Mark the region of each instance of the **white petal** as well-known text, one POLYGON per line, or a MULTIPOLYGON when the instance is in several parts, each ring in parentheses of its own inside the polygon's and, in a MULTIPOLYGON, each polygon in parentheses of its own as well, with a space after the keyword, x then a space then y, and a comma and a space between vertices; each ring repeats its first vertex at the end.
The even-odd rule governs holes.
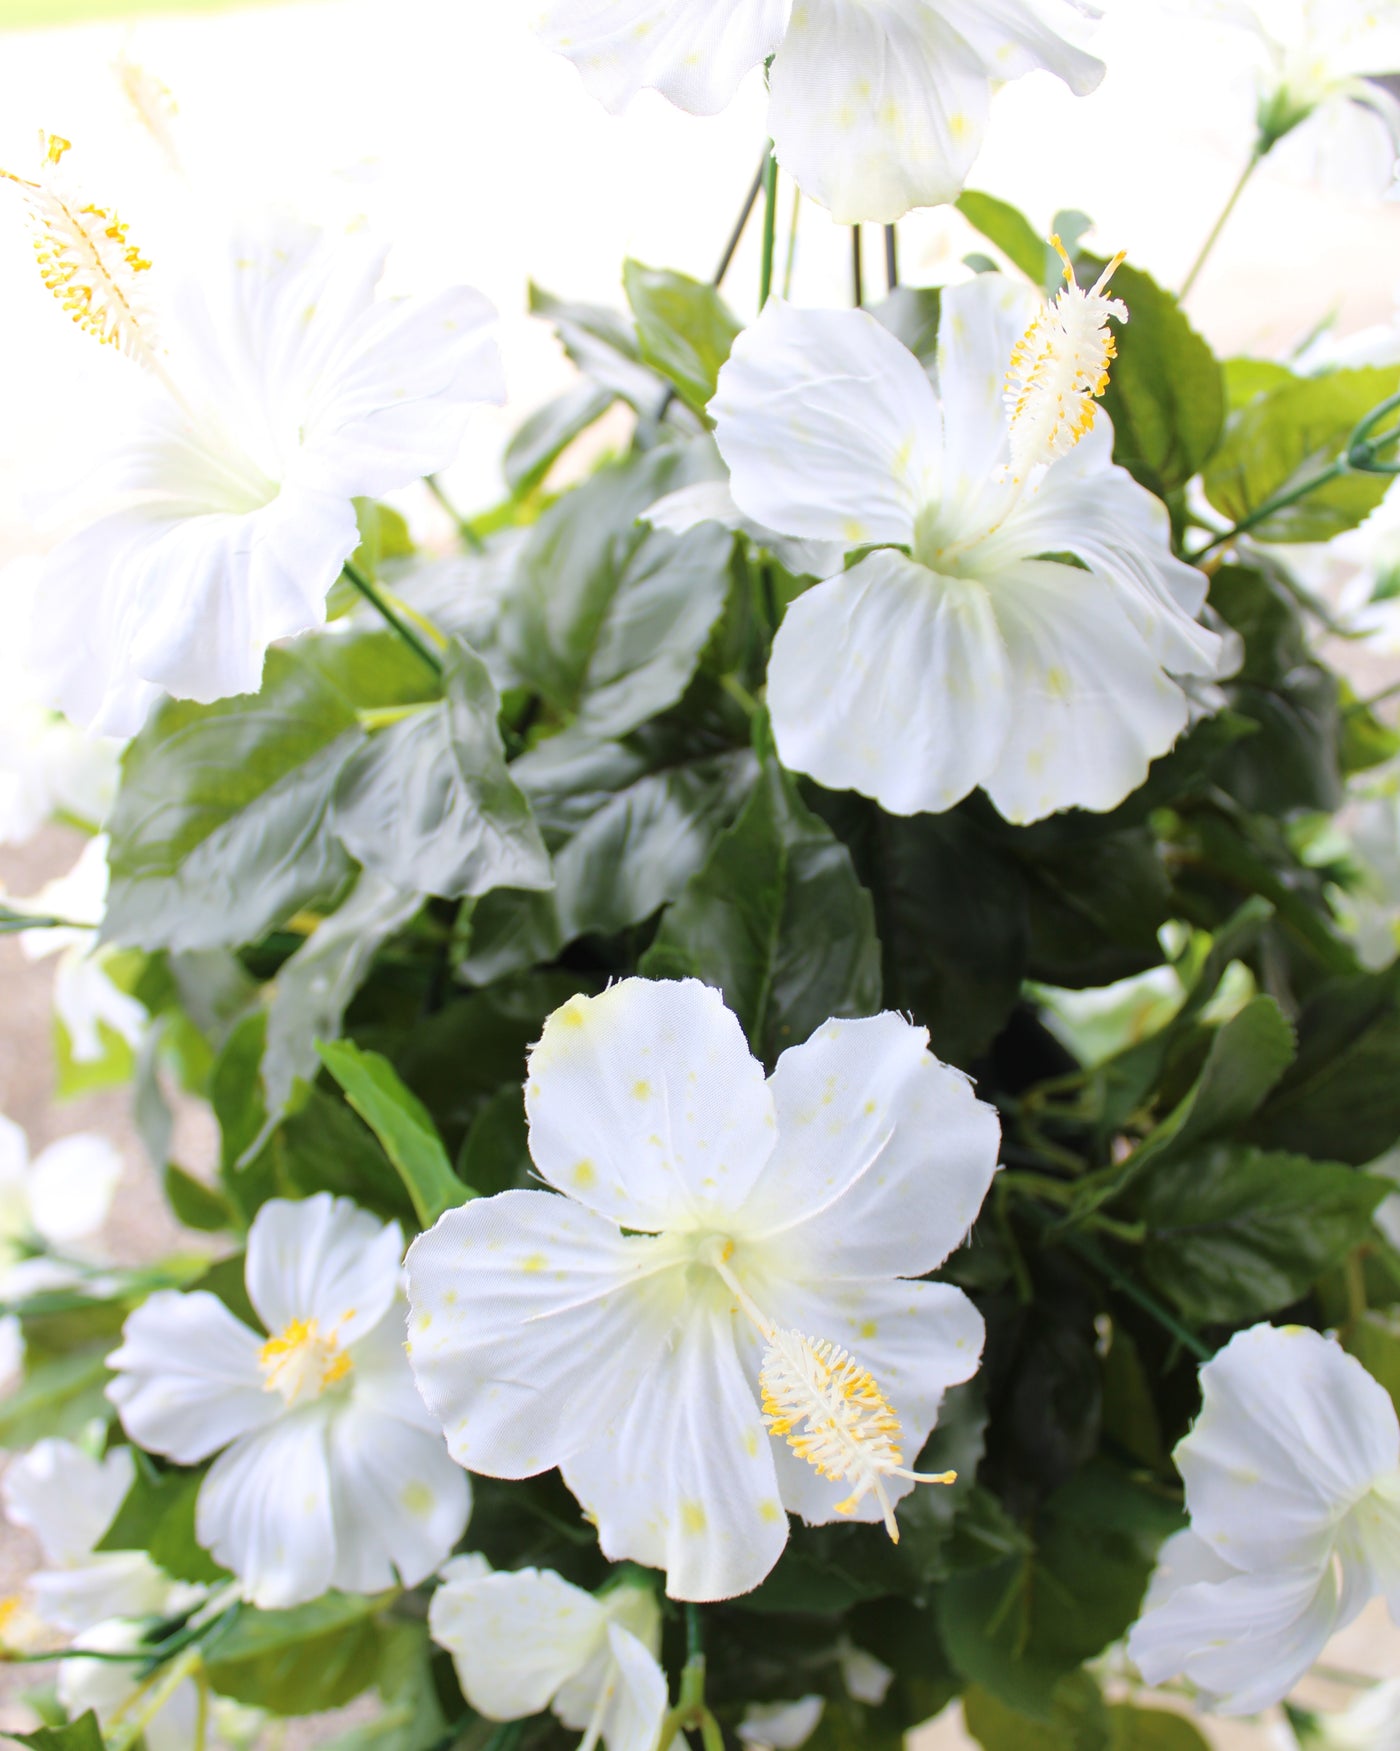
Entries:
POLYGON ((36 1610, 44 1621, 68 1633, 81 1632, 112 1619, 162 1616, 191 1607, 202 1599, 205 1589, 169 1580, 142 1551, 98 1553, 76 1567, 39 1572, 30 1577, 29 1586, 36 1610))
POLYGON ((542 1176, 578 1202, 632 1230, 655 1230, 721 1221, 746 1197, 773 1145, 773 1110, 762 1067, 750 1052, 739 1023, 717 991, 694 980, 662 982, 629 977, 595 997, 576 996, 549 1017, 529 1059, 525 1097, 531 1155, 542 1176))
POLYGON ((788 1702, 754 1704, 747 1709, 738 1730, 738 1736, 743 1744, 762 1747, 767 1751, 798 1751, 814 1733, 825 1709, 825 1697, 813 1694, 788 1702))
POLYGON ((132 1484, 135 1464, 130 1448, 115 1447, 101 1462, 68 1441, 48 1437, 11 1461, 4 1474, 3 1497, 7 1519, 27 1529, 39 1540, 47 1565, 70 1565, 87 1557, 106 1531, 132 1484))
POLYGON ((747 517, 784 534, 837 543, 845 550, 873 543, 908 543, 920 508, 934 495, 940 460, 940 421, 933 386, 915 357, 867 312, 800 310, 775 297, 754 324, 740 334, 721 372, 710 410, 716 421, 716 442, 731 472, 732 497, 747 517))
POLYGON ((1336 1577, 1328 1567, 1295 1570, 1276 1568, 1261 1574, 1237 1574, 1221 1581, 1184 1585, 1143 1616, 1128 1635, 1128 1653, 1150 1684, 1185 1675, 1203 1691, 1206 1705, 1226 1714, 1251 1714, 1281 1699, 1310 1668, 1339 1624, 1336 1577))
POLYGON ((1101 811, 1113 808, 1143 782, 1151 761, 1171 748, 1189 717, 1185 695, 1164 673, 1102 578, 1058 562, 1026 561, 998 577, 993 587, 994 609, 1008 652, 1016 708, 1002 758, 983 786, 1001 813, 1012 822, 1028 822, 1071 806, 1101 811))
POLYGON ((611 110, 618 111, 642 88, 657 89, 682 109, 697 114, 715 114, 729 102, 744 74, 765 60, 781 39, 789 0, 548 0, 537 25, 546 43, 575 62, 590 92, 611 110))
MULTIPOLYGON (((1014 488, 996 483, 996 472, 1010 460, 1009 423, 1003 391, 1013 352, 1045 300, 1033 287, 989 272, 965 283, 944 288, 941 294, 937 358, 937 378, 946 447, 944 495, 950 505, 970 507, 962 514, 972 518, 975 505, 988 528, 999 521, 1003 506, 1013 501, 1014 488)), ((1035 552, 1057 550, 1046 545, 1035 552)))
POLYGON ((656 1658, 636 1636, 616 1622, 607 1623, 608 1646, 616 1673, 613 1692, 604 1717, 602 1736, 608 1751, 654 1751, 669 1703, 667 1680, 656 1658))
POLYGON ((595 1436, 635 1394, 664 1348, 684 1290, 684 1273, 673 1269, 653 1276, 656 1242, 623 1238, 614 1224, 550 1192, 511 1191, 449 1211, 409 1249, 410 1361, 421 1394, 445 1431, 450 1452, 459 1464, 487 1475, 522 1478, 549 1468, 595 1436))
POLYGON ((429 1629, 434 1640, 451 1653, 464 1696, 474 1709, 494 1720, 511 1720, 542 1712, 563 1684, 593 1657, 606 1637, 607 1621, 603 1608, 589 1595, 552 1572, 527 1568, 509 1573, 493 1573, 481 1578, 449 1579, 435 1592, 429 1608, 429 1629))
POLYGON ((451 1459, 438 1432, 428 1432, 353 1402, 337 1409, 329 1425, 328 1448, 336 1553, 331 1585, 343 1591, 369 1593, 401 1584, 414 1587, 437 1569, 463 1534, 472 1501, 467 1476, 451 1459))
POLYGON ((743 516, 734 500, 727 480, 705 480, 667 494, 644 513, 643 520, 668 533, 682 534, 709 521, 746 534, 756 543, 772 552, 794 576, 828 577, 840 569, 845 550, 842 544, 794 539, 779 534, 743 516))
POLYGON ((954 200, 961 190, 983 138, 991 85, 981 57, 944 17, 938 0, 806 0, 794 10, 792 23, 771 67, 769 126, 780 162, 807 195, 829 209, 837 223, 893 222, 913 208, 954 200))
POLYGON ((728 1309, 698 1302, 690 1309, 652 1375, 600 1441, 572 1455, 560 1466, 567 1484, 597 1523, 600 1546, 611 1561, 631 1560, 666 1570, 668 1595, 680 1599, 719 1600, 754 1589, 777 1561, 788 1536, 787 1519, 780 1502, 769 1439, 760 1418, 755 1391, 736 1350, 733 1318, 728 1309))
POLYGON ((236 1438, 273 1420, 282 1408, 277 1394, 264 1392, 258 1362, 261 1341, 210 1293, 157 1291, 126 1319, 122 1345, 107 1360, 117 1373, 106 1389, 131 1440, 182 1465, 198 1462, 236 1438))
POLYGON ((400 1298, 374 1328, 351 1346, 352 1369, 348 1382, 352 1399, 357 1406, 437 1435, 441 1427, 420 1396, 406 1353, 408 1307, 400 1298))
POLYGON ((933 0, 951 24, 980 54, 989 73, 999 81, 1011 80, 1042 67, 1064 81, 1077 96, 1084 96, 1095 90, 1103 78, 1105 65, 1059 33, 1083 22, 1083 13, 1065 0, 933 0), (1053 25, 1045 20, 1046 11, 1055 19, 1053 25))
POLYGON ((828 788, 859 790, 893 813, 942 812, 987 778, 999 761, 1013 717, 1005 647, 988 590, 975 580, 942 576, 893 551, 879 551, 801 596, 790 606, 776 637, 770 662, 768 700, 778 752, 787 767, 811 775, 828 788))
POLYGON ((262 1610, 289 1607, 319 1597, 330 1585, 337 1561, 327 1451, 327 1415, 319 1405, 283 1416, 269 1427, 239 1439, 214 1464, 199 1490, 196 1519, 197 1538, 243 1585, 246 1597, 262 1610))
POLYGON ((92 1133, 76 1133, 49 1146, 34 1161, 29 1185, 34 1227, 45 1240, 60 1248, 99 1229, 105 1220, 123 1168, 120 1154, 107 1139, 92 1133))
POLYGON ((778 1146, 735 1223, 735 1230, 799 1250, 816 1275, 835 1277, 920 1276, 938 1267, 971 1229, 996 1171, 1001 1129, 994 1108, 977 1100, 968 1079, 930 1054, 927 1031, 889 1012, 865 1020, 830 1020, 805 1043, 784 1051, 770 1080, 778 1117, 778 1146))
MULTIPOLYGON (((54 971, 53 998, 54 1011, 68 1033, 71 1054, 76 1063, 96 1063, 110 1050, 103 1029, 109 1029, 135 1050, 141 1043, 149 1018, 142 1004, 114 985, 106 965, 106 953, 89 941, 61 951, 54 971)), ((24 932, 25 950, 33 937, 40 933, 24 932)), ((44 934, 55 938, 69 933, 56 930, 44 934)))
MULTIPOLYGON (((61 1662, 57 1684, 59 1698, 73 1719, 91 1708, 103 1723, 108 1723, 124 1709, 138 1688, 139 1663, 77 1659, 61 1662)), ((200 1693, 193 1678, 180 1685, 144 1729, 143 1739, 148 1751, 187 1751, 196 1743, 200 1693)), ((142 1627, 134 1622, 114 1621, 94 1627, 79 1637, 73 1645, 108 1652, 128 1652, 138 1645, 142 1627)))
POLYGON ((383 1318, 396 1297, 404 1238, 397 1223, 384 1224, 348 1200, 323 1192, 301 1201, 270 1200, 261 1207, 249 1231, 245 1272, 249 1298, 270 1333, 277 1335, 293 1322, 316 1319, 323 1337, 333 1332, 343 1347, 353 1344, 383 1318))
POLYGON ((1239 1334, 1201 1370, 1203 1406, 1191 1431, 1176 1448, 1175 1459, 1185 1483, 1193 1530, 1235 1567, 1267 1569, 1320 1560, 1330 1548, 1334 1518, 1400 1462, 1400 1430, 1389 1394, 1341 1347, 1309 1329, 1261 1325, 1239 1334))
MULTIPOLYGON (((816 1340, 829 1339, 849 1351, 874 1377, 901 1424, 900 1446, 905 1464, 912 1467, 933 1426, 946 1389, 972 1378, 980 1364, 985 1332, 981 1315, 965 1294, 953 1285, 894 1279, 799 1282, 751 1278, 752 1292, 776 1324, 816 1340)), ((851 1516, 838 1514, 837 1505, 851 1494, 851 1484, 824 1478, 789 1449, 786 1442, 768 1437, 773 1448, 782 1502, 811 1525, 852 1518, 873 1523, 882 1517, 877 1499, 869 1494, 851 1516)), ((746 1369, 756 1379, 764 1343, 748 1325, 741 1328, 746 1369)), ((895 1503, 920 1486, 898 1478, 886 1480, 887 1493, 895 1503)))

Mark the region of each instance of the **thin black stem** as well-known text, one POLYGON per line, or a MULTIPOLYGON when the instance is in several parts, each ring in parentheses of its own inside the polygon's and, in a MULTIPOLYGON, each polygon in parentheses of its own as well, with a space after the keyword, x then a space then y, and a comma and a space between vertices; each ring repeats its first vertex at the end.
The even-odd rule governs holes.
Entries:
POLYGON ((853 303, 856 308, 862 307, 864 301, 862 251, 861 246, 861 228, 859 224, 851 226, 852 240, 852 289, 853 303))
POLYGON ((357 570, 350 562, 346 561, 342 570, 348 581, 379 613, 388 625, 417 656, 440 677, 443 671, 441 660, 428 647, 419 636, 389 604, 371 581, 357 570))
POLYGON ((898 287, 899 279, 896 226, 888 223, 884 228, 884 247, 887 288, 891 293, 898 287))
POLYGON ((736 222, 726 243, 711 283, 717 288, 721 285, 728 272, 763 186, 771 153, 770 145, 765 150, 736 222))

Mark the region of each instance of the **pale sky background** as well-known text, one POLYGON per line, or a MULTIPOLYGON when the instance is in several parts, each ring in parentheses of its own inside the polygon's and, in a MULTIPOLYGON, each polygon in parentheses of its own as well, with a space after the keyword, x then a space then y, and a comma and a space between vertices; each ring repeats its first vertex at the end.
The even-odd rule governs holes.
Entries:
MULTIPOLYGON (((424 290, 462 279, 487 292, 501 312, 511 403, 480 416, 448 484, 464 508, 481 509, 498 496, 500 449, 526 412, 569 382, 570 371, 547 328, 524 315, 528 279, 572 297, 620 305, 624 256, 709 276, 765 142, 762 76, 754 74, 724 116, 694 120, 646 93, 623 119, 608 116, 586 96, 574 70, 529 35, 530 0, 305 0, 292 4, 0 34, 0 168, 29 174, 40 127, 72 140, 71 171, 95 200, 116 207, 162 273, 178 265, 189 236, 270 201, 339 225, 361 214, 394 246, 389 275, 395 289, 424 290), (179 106, 173 127, 185 173, 177 178, 131 115, 112 68, 123 52, 166 84, 179 106)), ((971 182, 1017 204, 1043 230, 1060 207, 1091 213, 1101 253, 1122 248, 1167 285, 1179 284, 1248 154, 1253 104, 1244 41, 1165 17, 1147 0, 1128 0, 1101 46, 1111 70, 1098 95, 1079 101, 1046 74, 1021 80, 997 98, 990 141, 971 182)), ((1313 186, 1294 168, 1268 166, 1258 175, 1190 305, 1192 315, 1221 352, 1281 353, 1335 309, 1341 334, 1392 321, 1400 281, 1400 206, 1313 186)), ((20 204, 0 183, 0 559, 49 544, 53 520, 38 517, 56 486, 71 484, 135 368, 74 330, 39 284, 20 204)), ((963 254, 986 245, 946 208, 901 224, 901 274, 912 285, 956 278, 963 254)), ((849 302, 849 236, 804 204, 794 294, 805 304, 849 302)), ((1348 1635, 1336 1662, 1381 1673, 1400 1670, 1400 1639, 1381 1615, 1348 1635)), ((752 313, 759 273, 755 222, 725 286, 738 312, 752 313)), ((1268 1746, 1262 1729, 1211 1728, 1221 1748, 1268 1746)), ((443 537, 445 526, 424 497, 408 501, 421 533, 443 537)), ((868 230, 867 288, 884 285, 879 235, 868 230)), ((950 1722, 929 1743, 962 1744, 950 1722)), ((784 184, 779 215, 786 228, 792 185, 784 184)))

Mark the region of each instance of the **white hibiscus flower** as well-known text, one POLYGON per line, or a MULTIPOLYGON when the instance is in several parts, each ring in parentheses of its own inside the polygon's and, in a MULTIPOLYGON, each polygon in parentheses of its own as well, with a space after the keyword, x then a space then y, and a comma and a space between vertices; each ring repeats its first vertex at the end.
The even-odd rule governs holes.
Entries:
POLYGON ((57 548, 45 561, 46 611, 35 626, 34 649, 40 683, 74 722, 114 735, 134 734, 159 691, 202 701, 258 690, 268 644, 324 622, 326 595, 359 541, 353 499, 398 489, 452 462, 474 403, 503 398, 500 364, 488 332, 495 313, 479 293, 459 287, 425 299, 376 299, 385 252, 363 236, 333 238, 281 219, 232 236, 219 263, 190 277, 170 301, 157 332, 142 297, 148 268, 110 213, 81 203, 60 181, 65 142, 55 141, 27 196, 48 255, 72 269, 51 283, 74 319, 148 368, 145 397, 109 462, 107 486, 116 506, 57 548))
POLYGON ((657 1659, 661 1630, 660 1611, 651 1588, 623 1581, 594 1597, 550 1571, 493 1572, 483 1558, 471 1554, 447 1564, 428 1611, 432 1639, 451 1653, 464 1697, 477 1712, 496 1722, 521 1719, 550 1709, 567 1728, 584 1733, 583 1747, 604 1743, 610 1751, 654 1751, 668 1706, 667 1682, 657 1659))
POLYGON ((1253 1713, 1281 1699, 1312 1665, 1333 1633, 1353 1619, 1372 1595, 1381 1592, 1400 1623, 1400 1428, 1389 1396, 1358 1362, 1316 1331, 1261 1325, 1239 1334, 1201 1370, 1202 1409, 1189 1435, 1178 1444, 1174 1458, 1183 1478, 1191 1525, 1165 1544, 1139 1621, 1129 1635, 1128 1652, 1150 1684, 1184 1676, 1197 1686, 1206 1705, 1226 1714, 1253 1713))
POLYGON ((849 1516, 897 1528, 893 1506, 916 1482, 909 1465, 933 1426, 944 1390, 976 1373, 984 1334, 979 1313, 955 1286, 910 1280, 936 1268, 969 1231, 996 1169, 999 1124, 962 1076, 927 1052, 927 1033, 895 1015, 827 1023, 804 1044, 787 1050, 768 1080, 718 993, 698 983, 629 979, 594 998, 575 997, 550 1017, 530 1059, 525 1101, 534 1166, 555 1191, 510 1191, 449 1212, 409 1250, 410 1362, 460 1464, 492 1476, 527 1477, 556 1465, 594 1522, 605 1554, 665 1569, 672 1597, 720 1600, 756 1587, 780 1557, 792 1511, 814 1524, 849 1516))
POLYGON ((245 1273, 249 1299, 270 1336, 254 1333, 209 1292, 156 1292, 127 1319, 108 1392, 132 1441, 186 1466, 220 1454, 198 1492, 196 1535, 260 1607, 291 1606, 331 1589, 363 1593, 424 1580, 448 1555, 466 1525, 471 1499, 465 1478, 447 1455, 435 1424, 418 1397, 402 1351, 403 1313, 398 1293, 402 1236, 397 1224, 384 1225, 346 1200, 322 1192, 302 1202, 272 1200, 260 1209, 249 1232, 245 1273))
POLYGON ((1008 820, 1027 822, 1069 807, 1109 810, 1136 788, 1188 721, 1192 705, 1173 676, 1215 677, 1225 656, 1222 640, 1198 623, 1207 579, 1171 555, 1164 507, 1111 461, 1112 430, 1095 409, 1115 349, 1107 321, 1127 314, 1098 287, 1082 292, 1070 280, 1054 305, 994 274, 943 291, 936 388, 916 359, 866 312, 800 311, 776 299, 736 342, 711 406, 735 501, 746 515, 788 535, 875 550, 802 596, 789 608, 772 650, 767 698, 782 763, 832 788, 859 790, 895 814, 945 811, 980 784, 1008 820))
POLYGON ((769 127, 779 160, 808 196, 827 207, 838 222, 894 221, 912 208, 956 199, 981 147, 994 86, 1044 67, 1082 96, 1097 87, 1104 66, 1062 35, 1094 9, 1075 0, 545 0, 537 25, 546 41, 576 64, 590 90, 611 110, 620 110, 642 88, 654 88, 691 113, 713 114, 728 104, 743 76, 771 56, 769 127))
POLYGON ((67 1255, 77 1252, 105 1221, 123 1171, 120 1155, 108 1140, 94 1133, 76 1133, 55 1141, 31 1160, 25 1132, 9 1118, 0 1114, 0 1298, 11 1301, 80 1280, 81 1272, 69 1265, 29 1254, 49 1247, 67 1255))

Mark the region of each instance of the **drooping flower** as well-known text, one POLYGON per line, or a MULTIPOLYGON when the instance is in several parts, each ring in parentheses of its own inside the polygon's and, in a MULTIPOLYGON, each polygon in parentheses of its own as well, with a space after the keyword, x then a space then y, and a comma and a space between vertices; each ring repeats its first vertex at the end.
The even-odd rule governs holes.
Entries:
POLYGON ((1088 293, 1069 283, 1049 310, 1032 290, 990 274, 943 292, 936 389, 916 359, 867 313, 802 311, 775 299, 736 342, 711 406, 735 501, 747 516, 790 535, 873 551, 796 599, 780 627, 770 659, 768 701, 782 762, 832 788, 859 790, 896 814, 945 811, 979 784, 1006 818, 1026 822, 1069 807, 1109 810, 1143 782, 1150 761, 1171 747, 1193 709, 1175 677, 1216 676, 1225 644, 1196 620, 1207 590, 1204 575, 1172 557, 1164 507, 1111 461, 1112 429, 1094 403, 1112 352, 1108 320, 1121 312, 1101 284, 1088 293))
POLYGON ((590 90, 611 110, 620 110, 642 88, 654 88, 692 114, 714 114, 728 103, 744 75, 771 56, 769 126, 780 162, 808 196, 827 207, 838 222, 892 222, 911 209, 955 199, 984 140, 993 86, 1044 67, 1082 96, 1099 84, 1104 66, 1061 34, 1092 8, 1062 0, 782 0, 544 0, 538 24, 545 41, 576 64, 590 90))
POLYGON ((359 540, 352 500, 401 488, 452 461, 474 404, 503 396, 500 364, 488 332, 495 313, 479 294, 461 287, 427 298, 376 299, 385 252, 363 236, 335 237, 279 219, 231 237, 225 259, 189 276, 154 318, 144 297, 149 265, 106 211, 70 198, 60 213, 100 215, 86 254, 62 226, 42 183, 25 187, 45 235, 63 233, 44 272, 77 322, 146 366, 142 395, 107 465, 102 514, 47 556, 44 613, 35 623, 34 656, 40 683, 74 722, 115 736, 135 733, 159 692, 205 701, 258 689, 267 645, 325 620, 325 597, 359 540))
POLYGON ((249 1600, 262 1607, 288 1606, 315 1598, 330 1587, 357 1593, 419 1583, 446 1558, 466 1524, 471 1495, 414 1388, 402 1349, 402 1303, 398 1296, 402 1232, 326 1192, 300 1202, 273 1200, 262 1206, 249 1232, 245 1271, 248 1295, 268 1335, 255 1334, 209 1292, 156 1292, 127 1319, 108 1392, 132 1441, 184 1465, 219 1455, 200 1488, 195 1526, 200 1542, 239 1579, 249 1600))
POLYGON ((0 1114, 0 1299, 13 1301, 43 1290, 75 1282, 81 1274, 70 1264, 37 1256, 47 1246, 70 1256, 103 1225, 123 1169, 120 1155, 109 1141, 96 1133, 74 1133, 51 1144, 31 1161, 24 1130, 6 1116, 0 1114))
POLYGON ((1355 1359, 1315 1331, 1261 1325, 1239 1334, 1201 1370, 1202 1408, 1190 1433, 1178 1445, 1174 1456, 1184 1481, 1191 1526, 1165 1544, 1140 1619, 1129 1635, 1128 1652, 1150 1684, 1185 1675, 1207 1706, 1228 1714, 1252 1713, 1282 1698, 1312 1665, 1328 1640, 1379 1591, 1400 1623, 1400 1428, 1389 1396, 1355 1359))
POLYGON ((451 1653, 464 1697, 477 1712, 492 1720, 509 1722, 550 1709, 567 1728, 584 1733, 583 1748, 605 1743, 609 1751, 654 1751, 668 1704, 667 1682, 658 1661, 661 1627, 660 1610, 650 1587, 623 1580, 595 1597, 551 1572, 530 1568, 494 1573, 482 1557, 469 1555, 446 1564, 428 1612, 432 1638, 451 1653))
POLYGON ((110 972, 111 950, 98 939, 105 912, 110 875, 107 859, 108 840, 104 834, 89 840, 71 871, 47 884, 33 896, 8 901, 14 909, 60 922, 19 933, 20 950, 30 961, 56 957, 53 992, 54 1010, 68 1033, 72 1057, 77 1064, 97 1062, 105 1055, 104 1027, 135 1049, 140 1045, 149 1021, 144 1005, 113 982, 110 972))
POLYGON ((912 1466, 947 1388, 977 1371, 983 1334, 979 1313, 955 1286, 908 1280, 935 1268, 969 1231, 995 1171, 999 1125, 962 1076, 927 1052, 927 1033, 893 1014, 824 1024, 807 1042, 786 1051, 768 1080, 718 993, 696 983, 630 979, 553 1012, 530 1059, 526 1095, 531 1156, 553 1191, 509 1191, 449 1212, 409 1250, 410 1360, 459 1463, 492 1476, 525 1477, 555 1466, 596 1524, 604 1554, 665 1569, 672 1597, 718 1600, 754 1588, 780 1557, 792 1511, 815 1525, 848 1516, 897 1528, 893 1506, 916 1485, 912 1466))

